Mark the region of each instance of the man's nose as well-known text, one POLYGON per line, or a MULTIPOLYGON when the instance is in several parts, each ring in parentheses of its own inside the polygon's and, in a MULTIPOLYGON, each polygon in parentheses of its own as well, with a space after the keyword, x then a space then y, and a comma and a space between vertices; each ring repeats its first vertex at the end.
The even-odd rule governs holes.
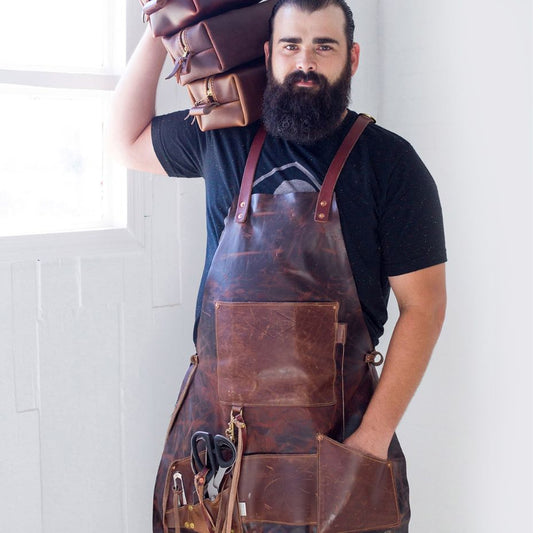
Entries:
POLYGON ((316 71, 316 63, 313 51, 304 49, 302 49, 297 59, 297 70, 300 70, 304 72, 312 71, 316 71))

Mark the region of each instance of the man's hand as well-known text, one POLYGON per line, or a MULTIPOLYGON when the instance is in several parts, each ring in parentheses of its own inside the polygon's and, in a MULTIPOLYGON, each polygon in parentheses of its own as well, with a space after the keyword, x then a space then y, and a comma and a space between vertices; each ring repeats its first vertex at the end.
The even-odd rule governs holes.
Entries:
POLYGON ((397 299, 400 312, 389 346, 380 380, 359 428, 345 440, 345 444, 375 457, 386 458, 389 445, 395 430, 421 380, 440 332, 444 318, 446 304, 445 273, 444 263, 403 275, 389 278, 391 286, 397 299))
POLYGON ((382 460, 386 460, 387 458, 389 445, 392 436, 373 434, 364 430, 358 429, 344 441, 345 445, 355 450, 382 460))

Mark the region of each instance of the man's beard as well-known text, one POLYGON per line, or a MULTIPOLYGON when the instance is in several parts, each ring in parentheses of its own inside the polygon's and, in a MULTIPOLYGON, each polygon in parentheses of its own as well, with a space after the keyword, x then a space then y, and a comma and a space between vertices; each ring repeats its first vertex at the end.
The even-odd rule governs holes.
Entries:
POLYGON ((267 132, 274 136, 304 144, 310 144, 328 135, 336 129, 349 102, 350 95, 351 70, 349 61, 338 80, 331 85, 323 75, 310 71, 306 73, 299 71, 289 74, 281 84, 274 79, 271 67, 267 73, 267 86, 265 90, 263 101, 263 121, 267 132), (295 86, 298 81, 312 81, 316 84, 315 88, 308 88, 295 86))

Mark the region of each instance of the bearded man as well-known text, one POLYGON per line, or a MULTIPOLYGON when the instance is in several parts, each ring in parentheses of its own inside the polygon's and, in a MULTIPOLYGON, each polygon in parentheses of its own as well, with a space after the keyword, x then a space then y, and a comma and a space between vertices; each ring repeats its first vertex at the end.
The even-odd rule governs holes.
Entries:
POLYGON ((270 41, 264 44, 268 75, 261 121, 245 127, 203 132, 185 120, 186 111, 154 117, 155 90, 165 54, 163 46, 147 32, 142 39, 117 89, 113 111, 113 145, 124 162, 132 168, 172 176, 205 177, 208 237, 205 268, 198 298, 194 337, 197 348, 176 405, 157 478, 154 503, 154 531, 327 531, 407 532, 410 513, 404 456, 394 432, 422 377, 441 328, 445 306, 444 264, 446 260, 440 204, 433 180, 409 143, 348 108, 351 78, 357 71, 360 47, 353 40, 354 22, 345 0, 280 0, 272 12, 270 41), (236 444, 232 474, 224 476, 215 493, 203 489, 214 459, 195 475, 190 470, 191 436, 200 429, 213 435, 223 433, 229 421, 236 444), (400 311, 379 381, 375 368, 384 359, 375 349, 387 318, 387 300, 392 287, 400 311))

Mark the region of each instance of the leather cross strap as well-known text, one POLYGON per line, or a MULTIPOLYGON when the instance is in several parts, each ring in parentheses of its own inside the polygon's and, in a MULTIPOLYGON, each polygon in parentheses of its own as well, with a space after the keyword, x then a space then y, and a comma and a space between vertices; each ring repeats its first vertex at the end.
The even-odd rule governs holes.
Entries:
POLYGON ((343 141, 329 167, 320 190, 315 211, 314 220, 318 222, 324 222, 328 221, 330 212, 333 195, 336 184, 346 161, 356 143, 365 129, 370 123, 374 123, 375 119, 369 115, 359 114, 359 115, 346 136, 343 141))
MULTIPOLYGON (((326 222, 329 218, 332 199, 335 186, 344 165, 351 151, 368 124, 376 121, 368 115, 360 114, 344 139, 329 167, 318 197, 314 219, 320 222, 326 222)), ((235 214, 235 221, 241 223, 246 222, 248 216, 251 194, 255 172, 266 135, 266 131, 261 124, 253 140, 246 162, 235 214)))

